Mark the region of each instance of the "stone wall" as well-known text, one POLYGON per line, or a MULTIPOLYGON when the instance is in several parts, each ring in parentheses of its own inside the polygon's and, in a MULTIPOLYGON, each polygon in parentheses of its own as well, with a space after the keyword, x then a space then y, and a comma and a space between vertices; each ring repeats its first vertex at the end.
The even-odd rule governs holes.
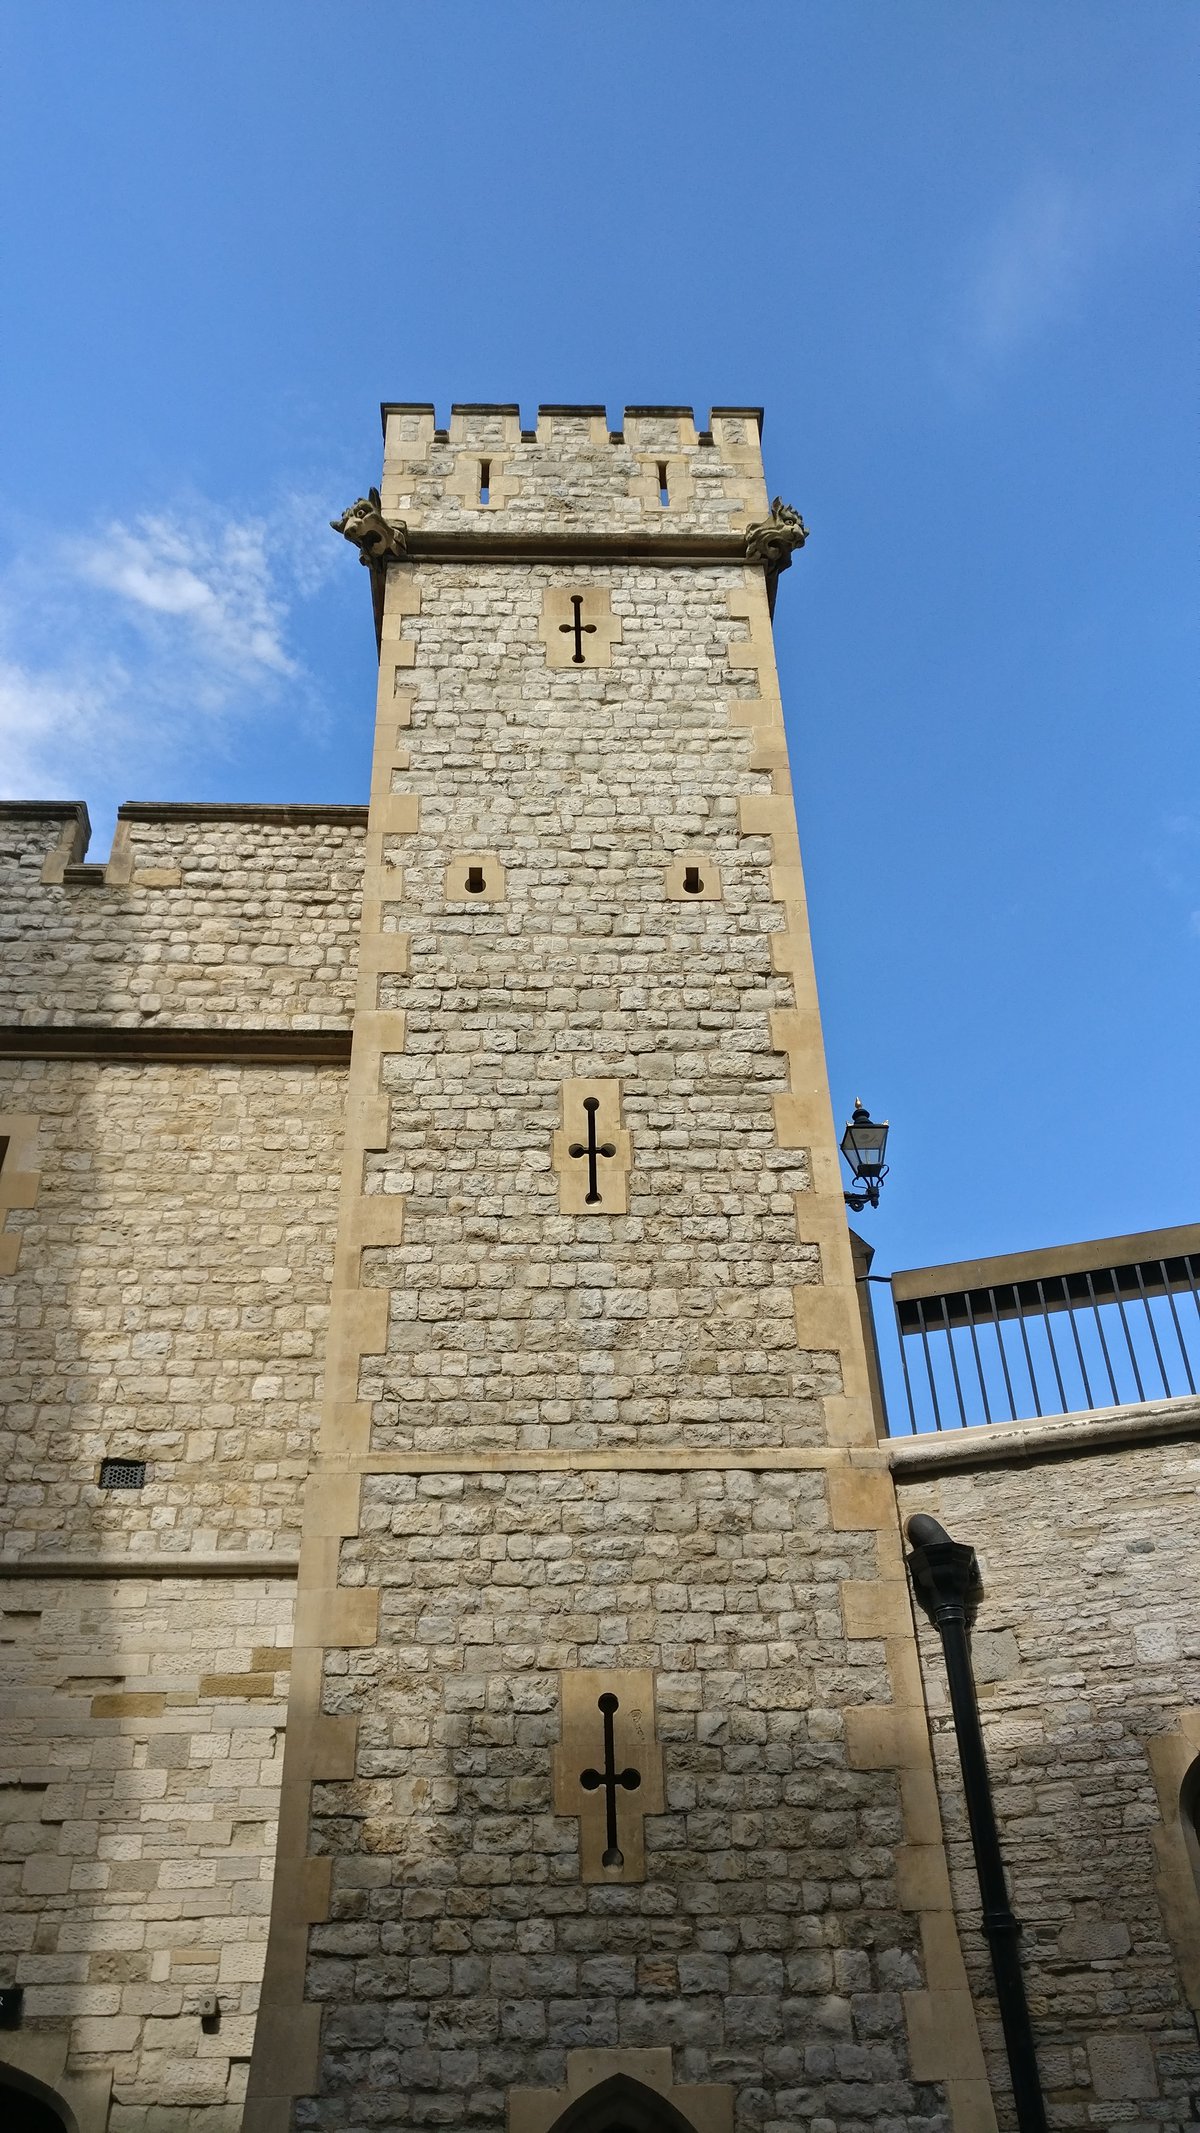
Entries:
POLYGON ((73 806, 0 806, 0 1141, 0 1454, 3 1743, 0 1749, 0 1981, 25 1991, 20 2029, 0 2037, 0 2057, 66 2098, 81 2131, 177 2126, 226 2133, 239 2126, 268 1928, 301 1502, 321 1394, 346 1082, 345 1064, 302 1064, 306 1031, 350 1030, 365 824, 363 809, 124 808, 107 865, 85 863, 86 814, 73 806), (236 1055, 236 1032, 288 1035, 296 1064, 236 1055), (143 1489, 100 1488, 104 1457, 146 1461, 143 1489), (152 1050, 162 1030, 186 1033, 170 1063, 152 1050), (54 1056, 68 1030, 85 1039, 86 1057, 54 1056))
POLYGON ((385 449, 381 493, 384 512, 424 531, 468 531, 475 536, 532 531, 560 535, 572 528, 642 537, 659 533, 732 534, 767 516, 768 502, 759 453, 759 410, 713 410, 708 431, 698 427, 691 408, 627 409, 621 429, 612 431, 601 407, 541 408, 535 429, 523 432, 516 407, 455 406, 447 428, 440 431, 432 405, 392 406, 385 408, 385 449), (481 502, 481 475, 486 465, 490 500, 481 502), (661 497, 660 468, 666 470, 668 502, 661 497))
POLYGON ((11 1961, 62 1958, 68 1974, 29 1970, 24 2049, 61 2036, 68 2078, 113 2080, 119 2133, 232 2133, 262 1954, 270 1808, 280 1829, 245 2132, 443 2124, 542 2133, 594 2055, 683 2097, 696 2132, 991 2133, 993 2120, 952 1917, 891 1488, 875 1427, 827 1088, 764 572, 740 538, 768 508, 753 411, 628 410, 621 434, 595 409, 544 409, 531 437, 509 409, 389 410, 384 501, 425 543, 381 580, 379 707, 368 822, 359 810, 124 809, 108 865, 89 869, 69 811, 0 810, 14 857, 4 1096, 15 1154, 0 1173, 0 1256, 13 1358, 10 1531, 29 1571, 10 1610, 21 1716, 12 1782, 22 1796, 11 1961), (645 1763, 645 1853, 584 1859, 573 1801, 586 1795, 567 1706, 593 1727, 616 1678, 645 1763), (343 1034, 354 1023, 348 1070, 338 1041, 268 1070, 254 1032, 343 1034), (101 1455, 147 1456, 148 1487, 118 1500, 95 1487, 101 1455), (290 1622, 286 1767, 280 1784, 273 1699, 290 1622), (215 1952, 221 2028, 205 2029, 192 1997, 215 1952), (605 1190, 585 1192, 579 1136, 592 1132, 605 1190), (286 1577, 306 1471, 294 1615, 286 1577), (51 1023, 94 1025, 74 1053, 51 1023), (33 1595, 55 1550, 73 1569, 33 1595), (219 1739, 235 1779, 204 1776, 219 1739))
POLYGON ((364 1482, 360 1538, 343 1544, 342 1583, 380 1589, 378 1645, 329 1659, 325 1710, 359 1714, 357 1778, 315 1789, 314 1849, 334 1856, 331 1922, 313 1929, 308 1993, 326 2007, 322 2100, 299 2104, 297 2124, 323 2128, 428 2125, 502 2127, 508 2089, 560 2085, 569 2049, 673 2047, 676 2081, 737 2085, 739 2124, 783 2131, 804 2124, 928 2127, 944 2124, 935 2091, 913 2085, 907 2070, 901 1990, 921 1984, 916 1921, 897 1908, 894 1858, 904 1833, 896 1773, 847 1769, 843 1707, 891 1697, 882 1645, 846 1640, 838 1582, 874 1574, 874 1535, 832 1533, 821 1474, 624 1472, 373 1476, 364 1482), (551 1757, 560 1726, 558 1669, 654 1667, 667 1811, 646 1819, 647 1877, 641 1886, 581 1886, 577 1819, 552 1812, 551 1757))
POLYGON ((234 2133, 239 2123, 268 1926, 294 1586, 287 1579, 0 1579, 0 1654, 4 1675, 5 1736, 0 1784, 0 1962, 5 1980, 24 1987, 23 2029, 0 2037, 0 2061, 43 2039, 62 2039, 72 2080, 111 2076, 113 2133, 177 2123, 200 2133, 234 2133), (219 2020, 202 2024, 202 1999, 219 2001, 219 2020))
POLYGON ((6 1232, 21 1238, 16 1273, 0 1284, 0 1440, 5 1552, 294 1548, 321 1390, 345 1082, 339 1069, 0 1062, 0 1111, 36 1118, 41 1178, 34 1206, 9 1212, 6 1232), (100 1491, 97 1471, 104 1456, 147 1459, 147 1486, 138 1492, 100 1491))
POLYGON ((411 631, 417 650, 405 788, 419 796, 419 826, 393 846, 394 919, 408 934, 408 972, 381 979, 379 1008, 404 1013, 405 1047, 387 1052, 382 1083, 392 1102, 391 1144, 366 1160, 367 1187, 407 1195, 403 1242, 369 1256, 366 1280, 392 1291, 387 1359, 378 1366, 373 1445, 390 1451, 649 1443, 810 1445, 822 1434, 821 1394, 839 1388, 829 1361, 798 1352, 791 1292, 820 1278, 818 1246, 797 1239, 794 1195, 812 1184, 807 1150, 779 1146, 771 1101, 788 1087, 787 1060, 772 1043, 771 1012, 792 1006, 792 981, 771 960, 785 916, 772 898, 770 838, 742 833, 738 802, 769 791, 769 773, 752 767, 748 734, 730 724, 730 645, 745 645, 747 625, 729 613, 740 570, 592 569, 623 628, 609 667, 548 677, 538 631, 546 589, 564 574, 541 567, 443 567, 430 575, 411 631), (580 1220, 562 1212, 553 1151, 565 1080, 615 1077, 632 1146, 628 1217, 580 1220), (505 872, 497 902, 448 893, 448 862, 470 852, 493 853, 505 872), (695 853, 721 891, 715 899, 669 896, 669 870, 681 852, 695 853))
POLYGON ((73 863, 83 850, 75 812, 0 804, 0 1022, 27 1025, 101 1023, 123 1027, 347 1027, 352 1012, 365 813, 356 808, 125 807, 120 813, 112 856, 106 866, 73 863))
POLYGON ((989 2130, 993 2123, 953 1922, 929 1900, 944 1866, 892 1494, 875 1426, 823 1058, 765 576, 736 538, 767 507, 754 420, 743 411, 704 441, 677 410, 629 416, 618 440, 595 410, 543 410, 534 439, 504 410, 460 409, 442 440, 431 410, 389 410, 384 506, 421 536, 380 581, 380 682, 326 1391, 300 1559, 276 1901, 247 2101, 246 2133, 427 2124, 545 2133, 588 2052, 630 2080, 649 2054, 699 2133, 989 2130), (586 1795, 600 1746, 571 1734, 571 1711, 592 1728, 616 1679, 651 1771, 645 1868, 554 1802, 586 1795), (584 1192, 584 1090, 592 1091, 596 1178, 584 1192), (485 458, 496 497, 473 496, 485 458))
MULTIPOLYGON (((1200 1558, 1200 1457, 1195 1442, 1107 1445, 1099 1422, 1094 1451, 1011 1466, 992 1464, 930 1478, 900 1468, 901 1514, 931 1511, 955 1539, 977 1548, 985 1581, 973 1640, 985 1735, 1045 2088, 1054 2127, 1175 2129, 1193 2125, 1200 2104, 1199 1995, 1190 2007, 1184 1989, 1188 1949, 1200 1950, 1200 1888, 1177 1830, 1179 1773, 1200 1751, 1200 1624, 1194 1602, 1200 1558)), ((1003 2099, 1008 2086, 988 1963, 978 1925, 979 1909, 938 1639, 922 1618, 921 1658, 933 1728, 954 1895, 996 2092, 1003 2099)))

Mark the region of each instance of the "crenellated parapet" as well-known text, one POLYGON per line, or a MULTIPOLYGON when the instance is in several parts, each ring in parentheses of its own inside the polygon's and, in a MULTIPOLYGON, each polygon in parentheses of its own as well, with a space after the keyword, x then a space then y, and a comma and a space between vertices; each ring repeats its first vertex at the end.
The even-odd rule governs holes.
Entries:
POLYGON ((386 403, 382 409, 385 449, 380 495, 384 518, 404 521, 411 532, 587 532, 591 535, 727 537, 741 534, 769 511, 760 453, 761 410, 753 407, 716 407, 702 426, 689 406, 628 406, 618 427, 599 404, 546 404, 538 408, 535 427, 524 427, 516 403, 455 404, 444 427, 431 403, 386 403))
POLYGON ((27 1048, 38 1030, 98 1027, 130 1033, 210 1029, 317 1033, 348 1030, 352 1013, 367 809, 349 806, 129 803, 120 809, 110 856, 102 863, 87 860, 88 816, 81 802, 0 802, 0 1047, 16 1031, 27 1048))

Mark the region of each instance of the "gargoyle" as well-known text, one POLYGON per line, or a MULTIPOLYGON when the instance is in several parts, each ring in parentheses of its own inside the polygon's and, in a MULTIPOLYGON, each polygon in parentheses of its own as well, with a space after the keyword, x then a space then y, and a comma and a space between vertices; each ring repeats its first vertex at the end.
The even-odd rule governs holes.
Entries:
POLYGON ((344 511, 341 517, 330 522, 331 528, 359 549, 361 563, 369 567, 385 565, 389 561, 403 559, 407 554, 407 528, 402 521, 390 524, 383 519, 379 489, 371 488, 367 497, 360 497, 344 511))
POLYGON ((791 566, 793 552, 805 544, 809 533, 800 513, 777 496, 771 503, 771 517, 748 528, 745 538, 747 558, 764 564, 770 577, 791 566))

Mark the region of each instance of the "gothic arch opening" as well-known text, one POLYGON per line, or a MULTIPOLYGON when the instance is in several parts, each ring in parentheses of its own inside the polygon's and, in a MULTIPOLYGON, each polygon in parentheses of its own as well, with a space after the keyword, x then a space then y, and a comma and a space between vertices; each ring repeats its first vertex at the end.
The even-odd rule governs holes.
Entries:
POLYGON ((70 2112, 51 2091, 34 2078, 0 2062, 0 2122, 7 2133, 76 2133, 76 2121, 70 2112))
POLYGON ((666 2099, 629 2075, 617 2074, 607 2079, 572 2102, 553 2124, 550 2133, 695 2133, 694 2126, 666 2099))

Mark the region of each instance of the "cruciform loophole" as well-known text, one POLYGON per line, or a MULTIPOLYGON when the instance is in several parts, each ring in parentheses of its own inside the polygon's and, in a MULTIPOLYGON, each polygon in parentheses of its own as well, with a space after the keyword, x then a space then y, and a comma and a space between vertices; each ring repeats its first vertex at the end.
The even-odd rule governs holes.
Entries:
POLYGON ((596 634, 596 625, 582 621, 582 595, 576 594, 570 596, 573 613, 573 621, 559 625, 559 632, 565 634, 574 634, 575 644, 571 663, 581 664, 586 663, 583 642, 583 634, 596 634))
POLYGON ((576 1142, 570 1145, 569 1152, 572 1158, 586 1158, 588 1162, 588 1190, 585 1197, 588 1204, 595 1204, 601 1201, 598 1178, 598 1157, 612 1158, 616 1152, 615 1145, 610 1142, 597 1143, 596 1115, 599 1109, 599 1099, 593 1096, 584 1099, 584 1109, 587 1116, 587 1144, 576 1142))
POLYGON ((641 1773, 630 1766, 621 1771, 616 1770, 614 1715, 619 1707, 619 1699, 613 1692, 606 1692, 598 1698, 598 1707, 603 1716, 604 1736, 604 1767, 602 1771, 590 1767, 580 1773, 580 1783, 586 1790, 593 1791, 603 1787, 605 1794, 606 1822, 606 1849, 601 1860, 604 1866, 619 1869, 624 1865, 624 1856, 618 1844, 617 1809, 617 1789, 635 1790, 641 1785, 641 1773))

